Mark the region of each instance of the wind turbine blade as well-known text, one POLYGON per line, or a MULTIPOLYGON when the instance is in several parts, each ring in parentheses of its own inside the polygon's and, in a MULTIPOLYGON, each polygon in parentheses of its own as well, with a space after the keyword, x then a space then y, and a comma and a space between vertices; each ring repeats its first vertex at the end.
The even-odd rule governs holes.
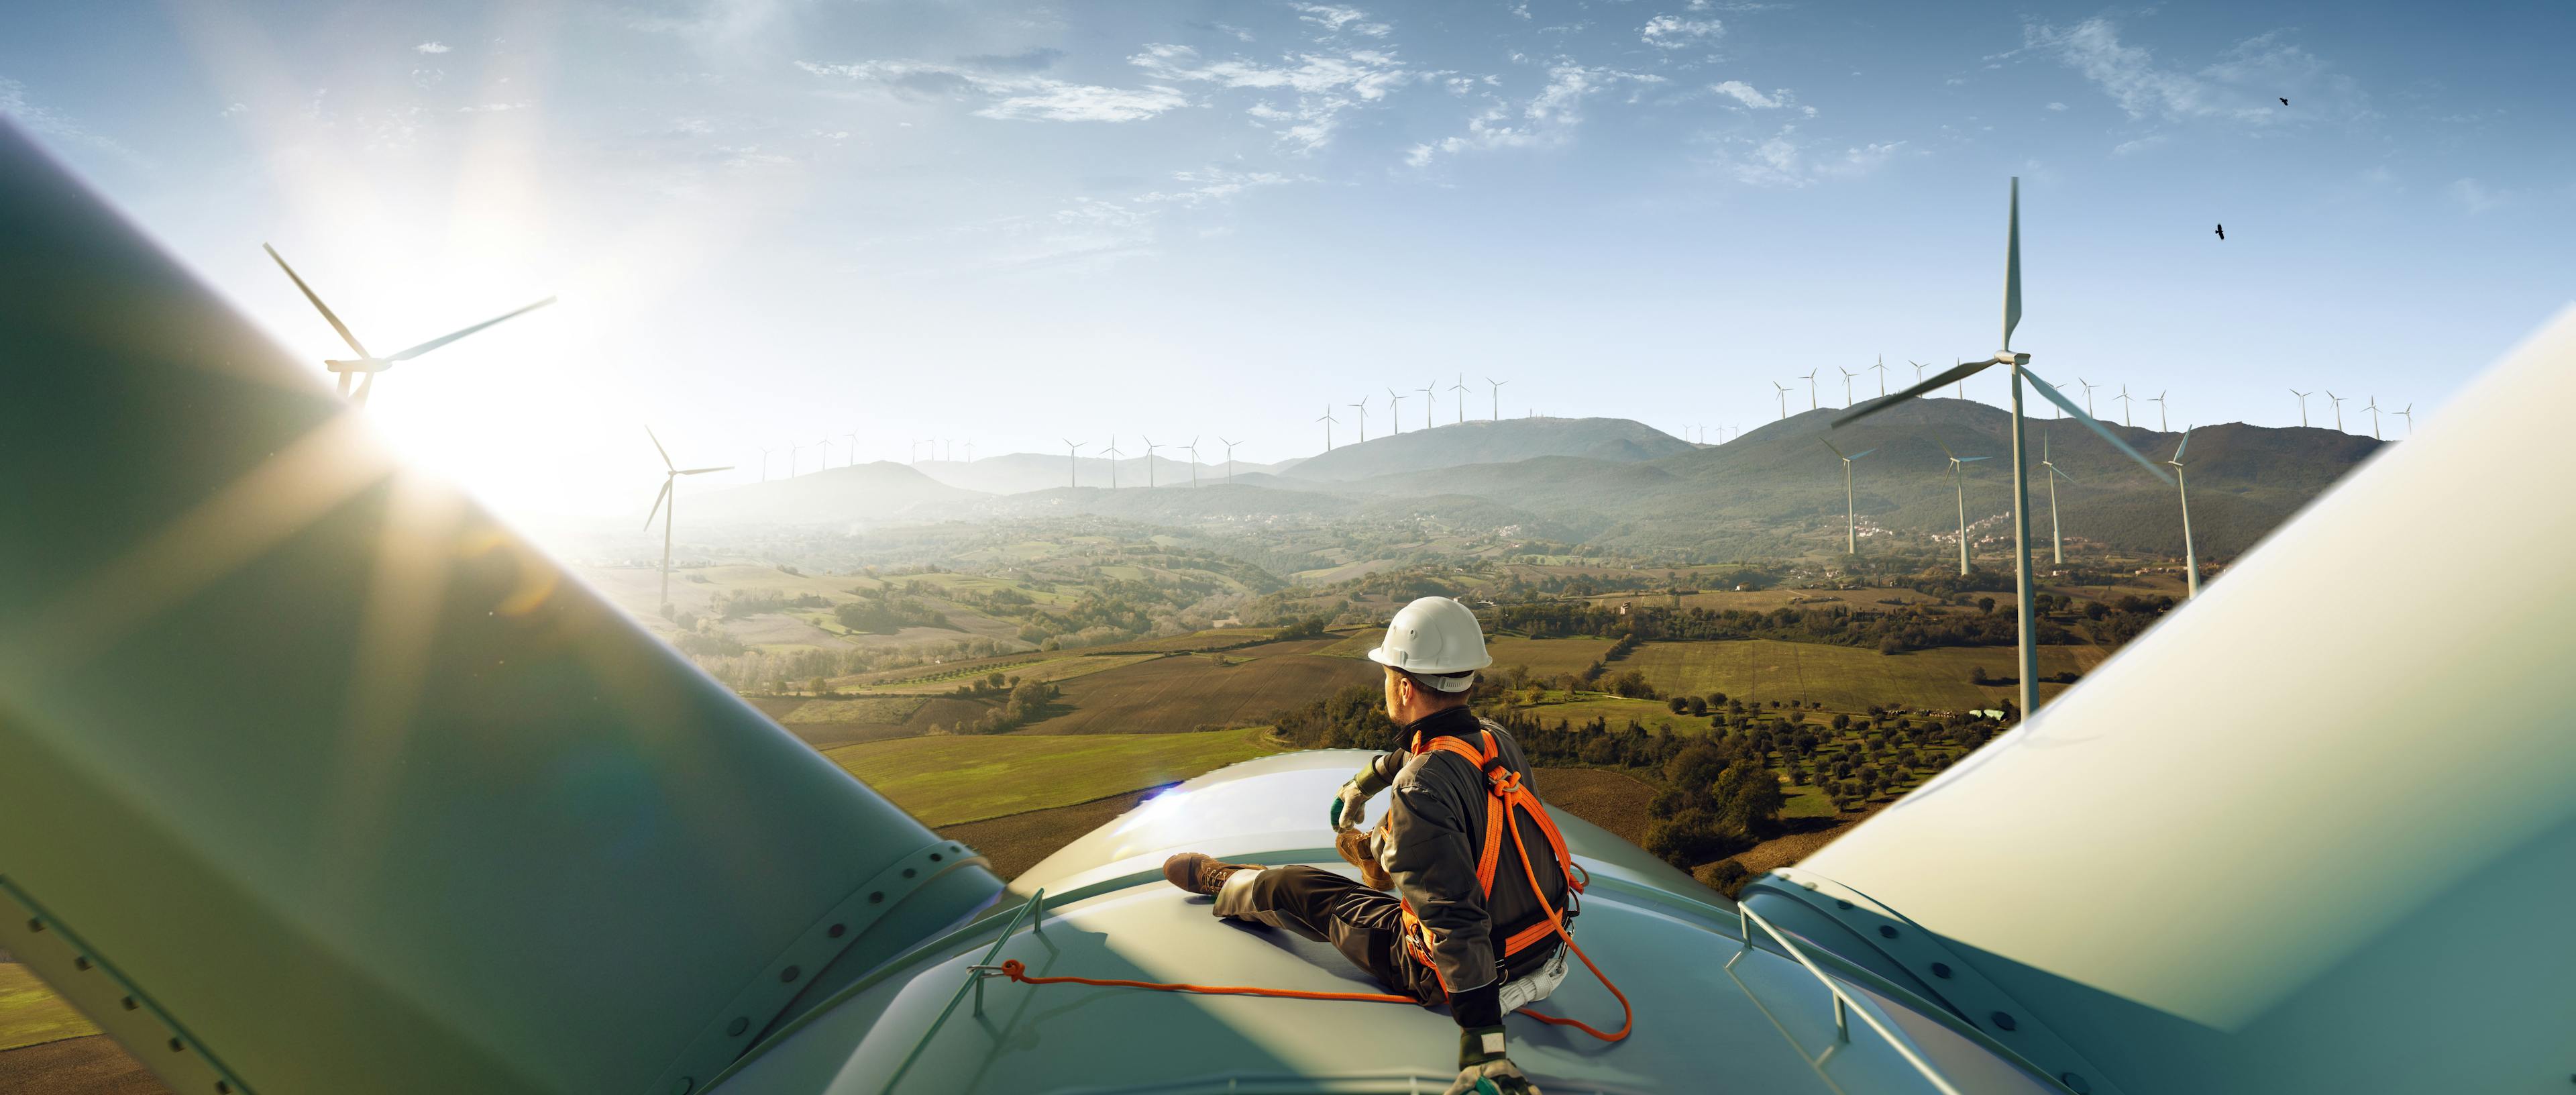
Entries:
POLYGON ((497 324, 526 313, 555 303, 556 298, 550 297, 519 309, 404 350, 386 359, 390 361, 405 361, 497 324))
MULTIPOLYGON (((263 243, 263 248, 290 278, 297 287, 317 309, 344 340, 362 359, 372 357, 350 330, 270 245, 263 243)), ((344 381, 343 394, 347 390, 344 381)))
POLYGON ((1961 463, 1972 462, 1990 459, 1988 456, 1970 456, 1955 458, 1961 463))
POLYGON ((2008 216, 2008 248, 2003 321, 2003 345, 2008 349, 2011 336, 2022 314, 2019 260, 2018 221, 2018 177, 2013 177, 2011 184, 2010 210, 2008 216))
POLYGON ((2177 462, 2181 460, 2192 432, 2192 427, 2187 427, 2177 447, 2177 451, 2172 459, 2177 462))
POLYGON ((728 470, 732 470, 733 466, 723 466, 721 467, 710 467, 680 470, 675 473, 681 475, 693 475, 728 470))
POLYGON ((1953 460, 1957 459, 1956 454, 1947 448, 1945 444, 1941 442, 1936 438, 1935 443, 1945 454, 1945 456, 1953 460))
POLYGON ((1923 393, 1960 381, 1995 364, 1995 358, 1962 364, 1892 395, 1878 398, 1855 407, 1833 421, 1830 428, 1837 428, 1887 409, 1923 393))
POLYGON ((664 501, 672 491, 672 480, 666 476, 666 480, 660 491, 643 527, 648 531, 654 519, 659 513, 664 501))
POLYGON ((1827 448, 1843 459, 1848 460, 1852 458, 1845 455, 1839 448, 1835 446, 1828 440, 1823 441, 1827 448))
POLYGON ((1855 461, 1875 452, 1875 448, 1849 456, 1847 459, 1855 461))
POLYGON ((673 470, 675 466, 668 456, 666 449, 659 444, 657 436, 647 426, 648 437, 652 442, 666 464, 666 470, 673 470))
POLYGON ((2089 414, 2062 395, 2055 388, 2024 367, 2023 374, 2038 382, 2034 386, 2040 394, 2099 435, 2161 481, 2170 484, 2171 477, 2089 414))
POLYGON ((2071 483, 2075 482, 2072 477, 2063 472, 2052 464, 2046 466, 2050 473, 2071 483))

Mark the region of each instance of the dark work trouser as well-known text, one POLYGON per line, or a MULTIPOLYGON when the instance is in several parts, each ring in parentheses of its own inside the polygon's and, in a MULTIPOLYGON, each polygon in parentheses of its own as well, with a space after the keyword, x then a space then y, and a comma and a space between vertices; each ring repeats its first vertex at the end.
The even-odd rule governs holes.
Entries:
POLYGON ((1328 944, 1392 992, 1413 997, 1429 1006, 1447 1001, 1433 973, 1405 953, 1401 944, 1401 907, 1397 898, 1331 872, 1303 864, 1242 872, 1229 879, 1216 898, 1215 915, 1259 922, 1328 944))

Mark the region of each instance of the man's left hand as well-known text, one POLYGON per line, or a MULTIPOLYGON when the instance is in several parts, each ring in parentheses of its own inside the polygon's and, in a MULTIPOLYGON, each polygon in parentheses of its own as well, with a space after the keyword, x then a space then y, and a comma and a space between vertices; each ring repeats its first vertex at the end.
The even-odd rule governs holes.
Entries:
POLYGON ((1539 1090, 1506 1056, 1504 1027, 1495 1026, 1462 1030, 1460 1058, 1461 1071, 1443 1095, 1540 1095, 1539 1090))

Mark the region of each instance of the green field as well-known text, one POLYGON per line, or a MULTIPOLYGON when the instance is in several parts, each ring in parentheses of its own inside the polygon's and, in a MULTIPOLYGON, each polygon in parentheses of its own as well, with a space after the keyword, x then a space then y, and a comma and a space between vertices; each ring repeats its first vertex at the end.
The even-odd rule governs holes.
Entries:
POLYGON ((1374 664, 1295 651, 1313 649, 1314 640, 1260 645, 1224 654, 1167 657, 1074 678, 1063 684, 1061 702, 1072 711, 1022 729, 1021 734, 1164 733, 1195 730, 1204 726, 1262 722, 1283 709, 1313 701, 1346 686, 1375 684, 1382 678, 1374 664))
MULTIPOLYGON (((1874 704, 1953 710, 1994 706, 2014 693, 2011 687, 1982 687, 1968 684, 1972 669, 1980 666, 1997 678, 2013 674, 2015 653, 2011 647, 1943 648, 1888 656, 1869 649, 1769 640, 1646 644, 1611 669, 1640 669, 1652 685, 1668 694, 1703 695, 1714 692, 1753 701, 1805 699, 1834 710, 1861 711, 1874 704)), ((2104 656, 2096 647, 2044 646, 2038 650, 2042 675, 2068 670, 2087 672, 2104 656)), ((2061 692, 2063 685, 2041 684, 2042 698, 2061 692)))
POLYGON ((1111 653, 1133 651, 1166 652, 1182 652, 1208 650, 1257 642, 1275 635, 1279 629, 1263 627, 1239 627, 1210 629, 1184 634, 1115 644, 1101 649, 1111 653))
POLYGON ((964 668, 931 667, 929 672, 919 667, 899 673, 874 675, 895 678, 884 683, 843 683, 864 678, 837 678, 829 683, 834 687, 858 690, 872 696, 933 696, 953 693, 957 687, 996 672, 1023 682, 1055 682, 1150 660, 1158 655, 1147 653, 1130 654, 1086 654, 1048 657, 1035 662, 1025 655, 981 660, 964 668))
POLYGON ((23 966, 13 962, 0 962, 0 1051, 62 1039, 97 1034, 98 1029, 41 983, 23 966))
MULTIPOLYGON (((1541 677, 1581 672, 1607 654, 1613 643, 1611 639, 1593 638, 1528 639, 1510 636, 1497 636, 1489 639, 1487 646, 1489 656, 1493 659, 1493 671, 1503 671, 1516 666, 1525 667, 1531 674, 1541 677)), ((1384 628, 1370 628, 1346 637, 1320 652, 1332 656, 1360 658, 1382 641, 1384 628)))
POLYGON ((825 755, 930 826, 943 826, 1068 805, 1184 779, 1232 763, 1278 751, 1264 727, 1183 734, 1104 734, 1073 736, 940 736, 858 744, 825 751, 825 755))

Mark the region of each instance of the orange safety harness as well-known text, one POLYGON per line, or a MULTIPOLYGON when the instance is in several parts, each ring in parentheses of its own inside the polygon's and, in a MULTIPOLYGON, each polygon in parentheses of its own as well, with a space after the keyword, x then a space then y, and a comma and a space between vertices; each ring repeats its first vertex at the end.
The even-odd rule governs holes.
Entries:
MULTIPOLYGON (((1449 752, 1472 763, 1485 777, 1492 797, 1477 875, 1484 898, 1491 898, 1501 844, 1507 832, 1545 918, 1507 938, 1497 964, 1553 935, 1561 939, 1621 1004, 1624 1023, 1614 1032, 1604 1032, 1571 1017, 1557 1017, 1524 1007, 1519 1013, 1552 1025, 1571 1027, 1608 1042, 1624 1041, 1633 1028, 1633 1008, 1624 994, 1592 962, 1563 926, 1564 915, 1552 906, 1540 886, 1513 812, 1521 810, 1537 821, 1570 889, 1578 893, 1588 885, 1572 862, 1563 839, 1537 796, 1523 785, 1517 772, 1500 762, 1491 731, 1484 731, 1482 752, 1451 736, 1424 740, 1417 731, 1411 750, 1449 752)), ((1000 973, 1014 981, 1034 985, 1066 983, 1217 995, 1242 995, 1297 999, 1410 1004, 1420 1004, 1414 997, 1390 994, 1326 992, 1239 986, 1212 986, 1064 976, 1030 977, 1023 962, 1015 959, 1003 962, 1000 973)), ((1433 961, 1430 931, 1416 916, 1408 901, 1402 905, 1401 936, 1408 956, 1430 968, 1446 994, 1448 990, 1433 961)))

